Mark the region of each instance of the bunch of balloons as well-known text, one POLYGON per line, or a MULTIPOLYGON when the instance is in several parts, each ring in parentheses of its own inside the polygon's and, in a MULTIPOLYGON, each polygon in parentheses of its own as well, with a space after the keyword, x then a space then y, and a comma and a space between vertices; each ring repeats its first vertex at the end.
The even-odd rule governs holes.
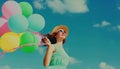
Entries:
POLYGON ((40 41, 41 43, 42 36, 39 32, 44 28, 45 24, 45 20, 43 16, 39 14, 33 14, 33 9, 31 5, 27 2, 22 2, 18 3, 15 1, 6 1, 2 6, 2 16, 0 18, 0 48, 1 48, 3 52, 7 52, 7 53, 16 51, 19 47, 20 49, 21 47, 22 51, 27 52, 34 52, 38 47, 39 45, 40 47, 40 41))

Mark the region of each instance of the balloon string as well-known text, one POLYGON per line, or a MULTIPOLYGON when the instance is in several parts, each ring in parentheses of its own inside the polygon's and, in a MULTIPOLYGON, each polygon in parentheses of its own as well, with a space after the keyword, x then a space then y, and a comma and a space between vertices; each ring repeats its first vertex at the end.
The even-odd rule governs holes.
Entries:
POLYGON ((1 52, 0 54, 0 58, 1 60, 6 52, 1 52))
MULTIPOLYGON (((7 52, 4 51, 0 53, 0 59, 4 58, 3 57, 7 52)), ((21 47, 19 45, 19 47, 8 50, 8 51, 15 50, 21 47)))
MULTIPOLYGON (((9 51, 14 50, 25 47, 29 46, 38 45, 34 43, 29 43, 31 44, 24 44, 15 48, 8 50, 9 51)), ((2 59, 2 57, 8 52, 2 51, 4 52, 0 52, 0 59, 2 59)), ((44 45, 45 44, 42 44, 38 46, 44 45)))

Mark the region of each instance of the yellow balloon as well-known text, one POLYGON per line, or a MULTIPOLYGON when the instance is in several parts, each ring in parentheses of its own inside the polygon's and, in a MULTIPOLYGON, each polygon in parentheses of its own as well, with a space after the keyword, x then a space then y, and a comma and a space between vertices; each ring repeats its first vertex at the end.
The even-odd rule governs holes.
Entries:
POLYGON ((5 52, 12 52, 16 51, 16 48, 19 47, 20 40, 19 36, 20 37, 17 33, 12 32, 8 32, 4 34, 1 38, 1 42, 0 46, 1 44, 1 49, 5 52))
MULTIPOLYGON (((0 43, 1 43, 1 40, 0 43)), ((1 38, 0 38, 1 39, 1 38)), ((1 46, 1 45, 0 45, 1 46)), ((1 48, 1 47, 0 47, 1 48)))
POLYGON ((20 38, 25 32, 23 32, 19 34, 20 38))

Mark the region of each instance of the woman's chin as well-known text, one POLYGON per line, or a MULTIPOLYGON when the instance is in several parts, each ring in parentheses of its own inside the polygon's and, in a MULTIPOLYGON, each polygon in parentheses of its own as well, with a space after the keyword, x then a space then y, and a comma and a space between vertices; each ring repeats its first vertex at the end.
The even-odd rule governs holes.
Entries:
POLYGON ((64 40, 66 38, 64 37, 60 37, 60 39, 64 40))

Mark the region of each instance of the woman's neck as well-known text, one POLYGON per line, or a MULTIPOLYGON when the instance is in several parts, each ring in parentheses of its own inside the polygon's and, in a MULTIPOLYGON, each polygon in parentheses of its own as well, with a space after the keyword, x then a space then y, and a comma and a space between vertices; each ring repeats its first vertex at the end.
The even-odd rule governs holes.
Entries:
POLYGON ((63 44, 63 40, 59 39, 58 39, 56 44, 59 44, 61 47, 63 44))

